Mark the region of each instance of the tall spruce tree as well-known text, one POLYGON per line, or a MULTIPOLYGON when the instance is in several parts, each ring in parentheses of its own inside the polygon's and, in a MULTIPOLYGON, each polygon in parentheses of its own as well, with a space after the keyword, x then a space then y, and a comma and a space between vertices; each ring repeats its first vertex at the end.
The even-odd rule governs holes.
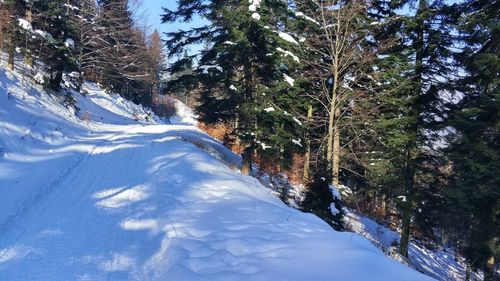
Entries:
POLYGON ((2 2, 2 9, 6 11, 6 15, 9 17, 5 28, 6 29, 2 31, 6 34, 5 37, 7 41, 7 56, 8 54, 7 62, 8 68, 12 70, 14 69, 15 58, 16 50, 24 50, 26 45, 26 39, 29 35, 32 30, 31 24, 24 19, 25 14, 27 9, 27 2, 20 0, 7 0, 2 2))
POLYGON ((465 72, 462 79, 457 84, 457 89, 464 96, 457 102, 450 103, 450 116, 447 124, 454 129, 450 137, 451 145, 445 150, 452 163, 452 177, 449 184, 449 190, 446 194, 450 208, 454 212, 452 217, 461 222, 450 225, 451 230, 460 241, 471 269, 482 269, 484 273, 484 280, 496 280, 494 269, 500 254, 500 192, 498 188, 500 184, 500 48, 500 24, 498 16, 500 1, 486 1, 470 0, 458 6, 464 14, 463 19, 460 23, 460 30, 466 46, 458 58, 465 72))
POLYGON ((293 115, 296 110, 297 98, 293 70, 299 60, 291 51, 299 44, 294 37, 287 33, 288 4, 282 1, 184 1, 179 3, 177 11, 166 10, 162 20, 167 23, 179 20, 189 21, 194 16, 204 16, 210 25, 185 31, 168 33, 167 45, 170 57, 181 54, 187 46, 194 44, 205 44, 206 48, 201 52, 200 56, 188 56, 171 64, 170 72, 184 71, 186 65, 194 65, 193 59, 197 59, 197 70, 187 75, 179 76, 169 84, 190 87, 198 86, 201 91, 200 105, 197 109, 200 114, 201 120, 207 123, 226 122, 237 122, 235 133, 245 148, 243 155, 243 171, 250 172, 255 153, 271 155, 283 160, 281 156, 287 154, 291 157, 290 151, 299 148, 303 142, 300 137, 301 122, 293 115))
POLYGON ((49 74, 48 87, 56 91, 60 90, 64 71, 71 71, 76 69, 76 63, 75 58, 71 53, 71 49, 74 48, 75 36, 69 19, 70 15, 68 9, 63 2, 54 0, 55 1, 34 1, 32 6, 33 20, 33 25, 38 31, 38 39, 40 43, 39 47, 40 53, 37 59, 41 60, 45 65, 49 74))
POLYGON ((401 215, 401 236, 399 251, 401 255, 407 257, 412 225, 416 224, 429 234, 433 232, 432 218, 436 213, 436 208, 442 201, 440 187, 443 176, 440 167, 444 165, 441 157, 436 148, 440 140, 439 131, 442 127, 443 107, 443 98, 452 79, 455 63, 453 59, 455 42, 452 27, 453 22, 446 5, 441 1, 418 0, 420 1, 398 1, 384 7, 388 17, 384 21, 382 27, 385 32, 391 34, 398 43, 386 52, 380 54, 379 72, 384 86, 379 95, 380 113, 373 129, 379 134, 381 142, 374 159, 378 159, 369 169, 373 186, 380 186, 399 207, 401 215), (397 15, 394 11, 403 8, 409 10, 403 14, 397 15))

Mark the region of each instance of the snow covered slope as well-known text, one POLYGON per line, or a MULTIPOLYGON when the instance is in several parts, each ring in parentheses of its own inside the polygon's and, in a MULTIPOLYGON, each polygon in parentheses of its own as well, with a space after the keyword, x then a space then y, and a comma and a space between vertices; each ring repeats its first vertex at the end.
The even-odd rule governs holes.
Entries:
POLYGON ((0 280, 315 280, 430 280, 432 279, 388 258, 366 239, 356 234, 335 232, 319 218, 288 207, 262 187, 256 179, 241 175, 235 168, 240 159, 193 126, 187 110, 183 109, 186 114, 177 124, 169 125, 153 120, 134 121, 133 117, 144 116, 144 110, 116 96, 105 95, 96 85, 86 84, 87 96, 75 95, 82 112, 75 118, 53 97, 30 85, 21 86, 19 77, 0 68, 0 182, 0 280))
MULTIPOLYGON (((446 248, 429 249, 412 240, 409 247, 409 262, 412 267, 416 268, 420 271, 439 280, 445 281, 452 280, 466 280, 466 267, 464 258, 459 256, 453 249, 446 248)), ((386 251, 388 254, 398 258, 397 249, 391 245, 400 240, 400 236, 398 232, 393 231, 371 219, 351 211, 348 211, 346 216, 348 223, 348 227, 353 231, 362 235, 386 251)), ((482 273, 472 272, 470 277, 472 281, 479 280, 483 280, 482 273)))

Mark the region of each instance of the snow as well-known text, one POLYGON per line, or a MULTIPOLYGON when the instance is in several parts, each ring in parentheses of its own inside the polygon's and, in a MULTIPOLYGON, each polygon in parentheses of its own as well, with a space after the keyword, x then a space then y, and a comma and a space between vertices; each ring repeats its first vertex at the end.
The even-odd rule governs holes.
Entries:
POLYGON ((252 14, 251 17, 256 20, 259 21, 261 18, 260 14, 255 12, 255 13, 252 14))
POLYGON ((81 111, 75 116, 63 105, 57 96, 45 94, 41 86, 21 84, 21 75, 0 69, 0 143, 0 217, 0 280, 324 280, 433 280, 388 258, 366 239, 357 234, 336 232, 318 217, 288 207, 261 185, 257 179, 242 175, 238 170, 241 158, 198 129, 191 110, 178 101, 179 115, 167 125, 157 118, 146 120, 147 110, 113 94, 108 94, 93 83, 85 83, 82 90, 85 96, 72 92, 81 111))
MULTIPOLYGON (((439 248, 432 250, 426 248, 417 241, 411 241, 409 248, 409 264, 418 270, 438 280, 446 281, 451 280, 465 280, 465 273, 466 267, 463 258, 459 257, 457 253, 451 249, 447 249, 439 248)), ((358 214, 352 211, 346 211, 348 229, 362 235, 371 241, 380 248, 399 261, 401 259, 396 252, 398 251, 394 245, 398 243, 400 239, 399 234, 376 222, 364 216, 358 214)), ((482 280, 481 274, 476 273, 472 273, 471 280, 482 280)))
POLYGON ((18 21, 18 25, 22 28, 28 31, 31 31, 32 30, 32 26, 31 23, 24 19, 20 18, 18 18, 17 21, 18 21))
POLYGON ((65 47, 69 48, 73 48, 75 47, 75 43, 73 39, 69 38, 66 38, 64 43, 65 47))
POLYGON ((44 31, 37 29, 34 31, 34 33, 39 35, 44 38, 47 38, 48 37, 48 33, 44 31))
POLYGON ((39 84, 44 84, 45 82, 45 80, 42 74, 40 73, 36 73, 35 77, 34 75, 34 80, 39 84))
POLYGON ((285 81, 293 87, 294 85, 295 80, 286 74, 283 74, 285 81))
POLYGON ((301 139, 292 139, 292 143, 293 143, 298 146, 302 147, 301 139))
POLYGON ((330 206, 330 210, 333 216, 335 216, 339 214, 341 212, 336 208, 334 203, 331 203, 330 206))
POLYGON ((270 112, 274 112, 275 111, 274 107, 267 107, 269 108, 265 108, 264 111, 268 113, 270 112))
POLYGON ((72 10, 80 10, 79 7, 69 4, 65 3, 61 6, 68 8, 72 10))
POLYGON ((339 200, 341 200, 341 195, 339 190, 336 186, 332 185, 329 185, 329 188, 331 192, 333 197, 339 200))
POLYGON ((232 83, 232 86, 231 84, 229 88, 234 91, 238 91, 239 90, 235 87, 237 86, 234 86, 232 83))
POLYGON ((202 70, 202 74, 209 74, 209 70, 211 69, 215 69, 219 71, 219 72, 223 72, 223 68, 221 66, 217 65, 202 65, 197 68, 202 70))
POLYGON ((281 38, 286 41, 294 44, 298 44, 298 43, 295 38, 293 38, 290 34, 283 32, 279 32, 278 34, 280 38, 281 38))
POLYGON ((306 15, 302 12, 296 12, 295 14, 297 17, 301 17, 318 25, 320 25, 319 22, 312 18, 306 15))
POLYGON ((256 12, 259 7, 260 9, 260 4, 262 0, 249 0, 250 5, 249 6, 249 11, 252 12, 256 12))
POLYGON ((300 63, 300 59, 296 55, 289 51, 285 50, 280 47, 279 46, 276 50, 281 53, 284 54, 285 58, 287 56, 291 56, 295 62, 300 63))

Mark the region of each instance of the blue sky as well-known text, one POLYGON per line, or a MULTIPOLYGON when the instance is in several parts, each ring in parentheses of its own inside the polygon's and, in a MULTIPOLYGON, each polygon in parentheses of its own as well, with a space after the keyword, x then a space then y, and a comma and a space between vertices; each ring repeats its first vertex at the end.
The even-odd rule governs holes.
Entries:
MULTIPOLYGON (((173 0, 143 0, 141 7, 142 13, 139 14, 147 17, 147 22, 151 25, 152 31, 156 28, 160 33, 176 31, 180 29, 187 29, 194 26, 199 26, 203 24, 203 20, 195 18, 192 22, 186 23, 181 22, 177 23, 167 24, 161 24, 161 16, 163 13, 163 7, 167 8, 171 10, 175 10, 177 5, 177 1, 173 0)), ((198 47, 192 47, 193 51, 197 51, 198 47)), ((161 37, 164 37, 163 33, 161 37)))

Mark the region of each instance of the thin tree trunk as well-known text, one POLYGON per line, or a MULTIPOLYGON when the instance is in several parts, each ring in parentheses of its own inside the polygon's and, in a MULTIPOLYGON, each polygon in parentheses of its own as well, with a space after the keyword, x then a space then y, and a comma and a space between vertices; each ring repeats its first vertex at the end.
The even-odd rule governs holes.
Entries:
POLYGON ((496 280, 495 277, 496 273, 495 272, 495 256, 492 256, 488 258, 484 271, 484 281, 492 281, 496 280))
POLYGON ((340 127, 338 123, 339 121, 340 110, 337 108, 335 111, 334 137, 333 140, 333 155, 332 176, 332 183, 335 187, 339 185, 340 160, 340 155, 341 151, 340 146, 340 127))
MULTIPOLYGON (((24 63, 31 68, 33 65, 33 58, 28 48, 28 35, 26 35, 25 49, 24 58, 24 63)), ((26 11, 26 19, 31 25, 32 21, 32 12, 30 6, 26 11)))
POLYGON ((248 146, 244 151, 242 155, 242 168, 241 170, 243 174, 248 175, 251 173, 252 169, 252 162, 253 148, 252 146, 248 146))
POLYGON ((466 270, 465 281, 470 281, 471 273, 471 267, 467 262, 466 266, 466 270))
POLYGON ((335 159, 338 155, 335 150, 335 146, 334 142, 339 141, 340 135, 337 130, 335 130, 336 125, 337 103, 337 92, 339 79, 338 70, 338 63, 337 59, 334 59, 332 83, 331 96, 330 106, 329 113, 328 136, 327 145, 327 161, 332 178, 331 180, 333 185, 338 185, 338 165, 335 164, 335 159))
MULTIPOLYGON (((253 67, 248 61, 244 70, 245 95, 245 99, 251 101, 254 97, 254 87, 252 71, 253 67)), ((248 175, 252 172, 252 166, 254 150, 254 140, 252 139, 245 149, 242 156, 243 160, 242 173, 248 175)), ((253 116, 244 116, 244 120, 241 120, 245 129, 247 130, 250 128, 254 129, 256 125, 255 121, 253 116)))
MULTIPOLYGON (((311 142, 309 136, 307 136, 306 143, 306 151, 304 159, 303 177, 302 180, 304 184, 308 183, 310 179, 310 167, 311 147, 311 142)), ((312 105, 309 105, 308 107, 307 118, 309 122, 312 119, 313 115, 313 109, 312 105)))
POLYGON ((8 69, 13 70, 14 70, 14 60, 15 52, 14 39, 13 41, 11 37, 9 44, 8 51, 8 56, 7 65, 8 69))
POLYGON ((404 257, 408 258, 409 243, 410 239, 411 221, 413 214, 413 195, 414 183, 415 171, 413 165, 413 157, 415 149, 415 145, 411 145, 413 146, 407 148, 406 160, 405 169, 405 193, 403 199, 402 206, 402 222, 400 244, 399 249, 399 253, 404 257))
MULTIPOLYGON (((422 107, 419 101, 421 99, 418 99, 411 112, 411 116, 415 116, 419 121, 412 126, 410 133, 414 134, 414 139, 408 144, 405 167, 405 193, 406 202, 403 201, 401 238, 399 252, 404 257, 408 258, 408 251, 410 236, 411 221, 413 214, 413 198, 415 179, 415 160, 418 148, 417 143, 417 139, 419 135, 419 125, 422 121, 421 116, 422 107)), ((418 19, 417 25, 419 28, 417 31, 418 36, 414 45, 415 51, 415 66, 416 94, 420 97, 423 93, 422 77, 423 75, 423 60, 425 49, 425 40, 423 28, 424 21, 421 17, 428 9, 428 5, 427 0, 420 0, 418 4, 419 6, 416 16, 418 19)))

